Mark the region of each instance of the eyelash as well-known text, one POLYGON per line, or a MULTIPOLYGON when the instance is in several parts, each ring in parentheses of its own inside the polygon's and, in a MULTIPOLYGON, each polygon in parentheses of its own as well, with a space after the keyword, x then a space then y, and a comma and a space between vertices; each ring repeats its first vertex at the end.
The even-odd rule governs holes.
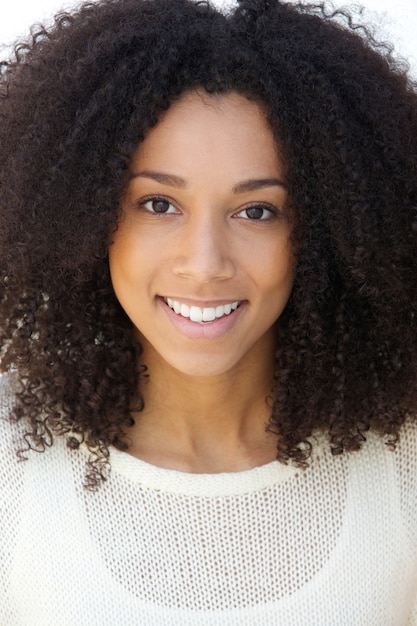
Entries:
MULTIPOLYGON (((267 222, 276 219, 279 215, 279 211, 272 205, 260 202, 261 203, 254 203, 240 210, 233 215, 233 217, 239 217, 248 221, 255 222, 267 222), (241 214, 252 209, 259 209, 269 212, 269 216, 256 219, 245 217, 241 217, 241 214)), ((145 198, 138 203, 139 206, 144 208, 150 215, 158 217, 176 214, 177 210, 171 200, 163 196, 151 196, 146 198, 145 198), (175 209, 175 212, 154 212, 147 208, 146 203, 163 202, 175 209)))

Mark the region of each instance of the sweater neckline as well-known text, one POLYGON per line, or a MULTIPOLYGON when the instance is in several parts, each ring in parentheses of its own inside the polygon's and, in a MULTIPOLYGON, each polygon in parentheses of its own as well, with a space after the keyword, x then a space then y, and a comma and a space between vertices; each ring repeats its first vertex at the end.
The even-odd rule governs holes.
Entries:
POLYGON ((264 465, 241 471, 209 474, 191 473, 159 467, 149 463, 130 454, 111 447, 110 452, 110 459, 112 471, 130 481, 148 489, 168 493, 187 496, 214 497, 239 496, 263 490, 279 483, 283 483, 299 473, 299 469, 292 465, 285 465, 278 461, 273 461, 264 465))

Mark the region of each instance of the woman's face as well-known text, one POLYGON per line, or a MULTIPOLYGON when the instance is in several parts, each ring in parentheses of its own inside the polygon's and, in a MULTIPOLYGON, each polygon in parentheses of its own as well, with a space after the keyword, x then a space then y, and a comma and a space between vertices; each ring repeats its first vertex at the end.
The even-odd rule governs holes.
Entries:
POLYGON ((263 358, 269 359, 273 348, 273 325, 286 305, 293 283, 294 261, 289 242, 290 228, 284 208, 287 193, 283 166, 278 157, 273 136, 261 107, 238 94, 210 95, 202 91, 186 93, 173 104, 139 146, 132 161, 130 179, 121 203, 122 217, 109 250, 111 278, 117 298, 138 331, 146 363, 164 363, 188 375, 209 376, 225 373, 263 358))

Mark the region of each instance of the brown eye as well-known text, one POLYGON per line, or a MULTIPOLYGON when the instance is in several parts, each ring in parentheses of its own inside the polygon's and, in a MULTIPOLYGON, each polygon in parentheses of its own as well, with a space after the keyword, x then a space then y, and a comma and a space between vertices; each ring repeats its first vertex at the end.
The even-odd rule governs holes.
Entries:
POLYGON ((246 210, 247 217, 250 219, 259 220, 257 219, 262 219, 264 215, 265 209, 261 207, 252 207, 246 210))
POLYGON ((151 203, 152 209, 154 212, 159 213, 166 213, 169 209, 170 203, 165 200, 153 200, 151 203))
POLYGON ((169 214, 177 212, 175 208, 168 200, 161 198, 151 198, 142 203, 146 210, 154 214, 169 214))
POLYGON ((258 205, 254 205, 254 206, 246 208, 240 211, 237 215, 242 218, 254 221, 265 221, 272 218, 276 215, 276 211, 272 208, 266 206, 258 205))

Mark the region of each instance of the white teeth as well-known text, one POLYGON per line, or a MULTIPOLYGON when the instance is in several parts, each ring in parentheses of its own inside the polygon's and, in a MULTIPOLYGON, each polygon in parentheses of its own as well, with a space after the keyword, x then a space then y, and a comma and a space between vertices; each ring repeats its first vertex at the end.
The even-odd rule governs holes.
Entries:
POLYGON ((189 316, 191 320, 192 321, 201 323, 203 320, 203 310, 196 306, 191 306, 190 310, 190 314, 189 316))
POLYGON ((210 321, 214 321, 212 320, 216 319, 216 309, 214 308, 204 308, 203 311, 203 321, 205 322, 210 321))
POLYGON ((224 307, 223 306, 220 306, 216 307, 216 318, 222 317, 225 313, 224 311, 224 307))
POLYGON ((174 312, 197 323, 209 322, 228 314, 237 309, 240 303, 239 301, 215 307, 206 307, 202 308, 195 306, 190 307, 187 305, 179 302, 170 298, 164 298, 164 300, 174 312))

